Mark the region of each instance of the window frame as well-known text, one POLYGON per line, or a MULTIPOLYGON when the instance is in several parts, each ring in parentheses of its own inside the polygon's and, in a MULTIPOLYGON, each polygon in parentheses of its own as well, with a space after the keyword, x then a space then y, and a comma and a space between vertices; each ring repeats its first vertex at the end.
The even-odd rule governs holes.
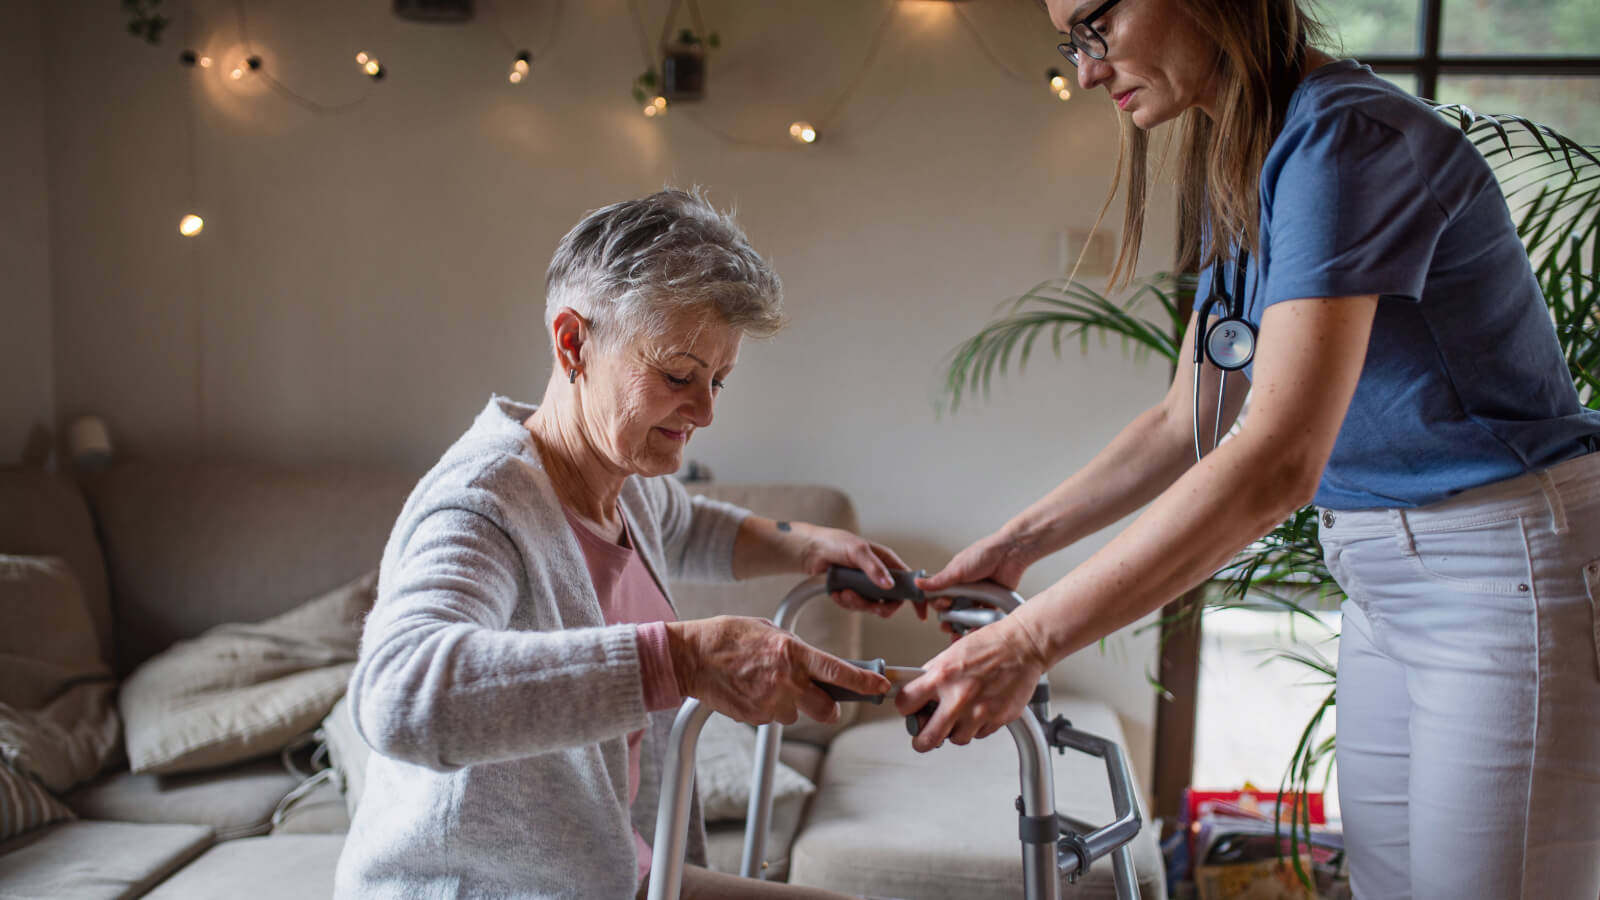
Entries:
POLYGON ((1419 0, 1419 50, 1414 54, 1360 56, 1356 58, 1377 72, 1388 74, 1411 74, 1417 78, 1417 97, 1436 98, 1440 76, 1475 75, 1600 76, 1600 55, 1578 56, 1539 56, 1520 54, 1470 55, 1441 53, 1444 0, 1419 0))

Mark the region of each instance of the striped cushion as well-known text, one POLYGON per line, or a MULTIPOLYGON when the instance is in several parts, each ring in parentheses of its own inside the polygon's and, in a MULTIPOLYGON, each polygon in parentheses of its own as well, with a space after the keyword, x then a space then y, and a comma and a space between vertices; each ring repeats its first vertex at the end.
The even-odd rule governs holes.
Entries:
POLYGON ((0 763, 0 842, 33 829, 53 822, 75 818, 71 810, 40 784, 30 777, 16 772, 8 764, 0 763))

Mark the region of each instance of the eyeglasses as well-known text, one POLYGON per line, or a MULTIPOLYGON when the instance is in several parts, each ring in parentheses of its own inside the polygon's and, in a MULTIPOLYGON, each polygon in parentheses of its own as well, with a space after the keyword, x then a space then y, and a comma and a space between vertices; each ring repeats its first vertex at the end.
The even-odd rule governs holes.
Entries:
POLYGON ((1107 47, 1104 36, 1093 26, 1094 21, 1100 18, 1122 0, 1108 0, 1071 27, 1068 40, 1057 45, 1058 51, 1075 67, 1080 65, 1080 52, 1095 60, 1104 60, 1107 51, 1107 47))

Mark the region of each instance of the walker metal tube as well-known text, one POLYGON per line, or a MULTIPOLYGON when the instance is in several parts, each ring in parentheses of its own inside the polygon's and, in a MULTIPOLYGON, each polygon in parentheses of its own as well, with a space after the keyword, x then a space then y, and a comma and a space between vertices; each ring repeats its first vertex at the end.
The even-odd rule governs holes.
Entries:
MULTIPOLYGON (((777 768, 783 726, 779 723, 768 723, 758 727, 750 793, 747 810, 745 835, 740 867, 741 877, 763 878, 765 846, 770 829, 772 802, 772 781, 777 768)), ((793 631, 793 623, 808 601, 827 592, 824 576, 814 576, 791 590, 780 605, 773 623, 780 628, 793 631)))
MULTIPOLYGON (((1114 851, 1113 863, 1117 894, 1130 900, 1139 896, 1132 860, 1127 844, 1141 829, 1141 817, 1136 796, 1131 788, 1131 775, 1124 755, 1119 745, 1100 737, 1068 727, 1053 730, 1052 741, 1090 755, 1102 758, 1106 764, 1116 821, 1082 836, 1091 861, 1114 851)), ((1080 862, 1074 852, 1062 853, 1059 864, 1062 875, 1076 877, 1080 862)))
MULTIPOLYGON (((1025 817, 1054 817, 1054 784, 1048 744, 1037 717, 1026 710, 1007 726, 1016 745, 1019 758, 1021 790, 1021 815, 1025 817)), ((1059 900, 1060 889, 1054 827, 1043 840, 1029 841, 1027 834, 1021 835, 1025 900, 1059 900)))
POLYGON ((678 900, 681 890, 686 851, 688 823, 694 779, 695 749, 701 729, 713 710, 691 697, 683 702, 671 729, 663 772, 661 793, 653 845, 648 900, 678 900))

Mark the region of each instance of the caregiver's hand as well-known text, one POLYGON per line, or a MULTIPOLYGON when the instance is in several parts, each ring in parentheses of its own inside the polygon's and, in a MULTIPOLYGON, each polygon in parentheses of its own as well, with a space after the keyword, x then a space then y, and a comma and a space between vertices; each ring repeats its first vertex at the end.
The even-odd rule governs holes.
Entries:
MULTIPOLYGON (((889 569, 903 570, 909 568, 894 551, 846 530, 807 525, 809 529, 803 546, 801 562, 804 573, 809 576, 822 574, 835 565, 859 569, 881 587, 890 588, 894 583, 889 569)), ((863 598, 854 591, 846 589, 832 593, 834 601, 846 609, 871 613, 887 618, 903 604, 901 600, 874 601, 863 598)), ((919 619, 926 619, 926 603, 914 603, 919 619)))
POLYGON ((913 748, 922 753, 936 748, 947 738, 959 746, 989 735, 1019 717, 1048 664, 1025 632, 1008 618, 979 629, 956 641, 923 666, 926 673, 902 687, 894 703, 902 715, 914 714, 930 701, 937 701, 938 708, 913 740, 913 748))
POLYGON ((989 580, 999 583, 1011 590, 1015 590, 1024 572, 1033 561, 1019 542, 997 532, 974 543, 956 555, 938 572, 917 580, 917 585, 926 592, 932 593, 960 584, 968 584, 989 580))
POLYGON ((667 623, 668 645, 679 693, 697 698, 715 710, 745 723, 757 725, 775 721, 791 725, 801 712, 821 722, 831 722, 838 716, 838 706, 815 682, 828 682, 861 694, 884 694, 891 686, 885 678, 809 646, 793 634, 759 618, 722 616, 711 618, 667 623))

